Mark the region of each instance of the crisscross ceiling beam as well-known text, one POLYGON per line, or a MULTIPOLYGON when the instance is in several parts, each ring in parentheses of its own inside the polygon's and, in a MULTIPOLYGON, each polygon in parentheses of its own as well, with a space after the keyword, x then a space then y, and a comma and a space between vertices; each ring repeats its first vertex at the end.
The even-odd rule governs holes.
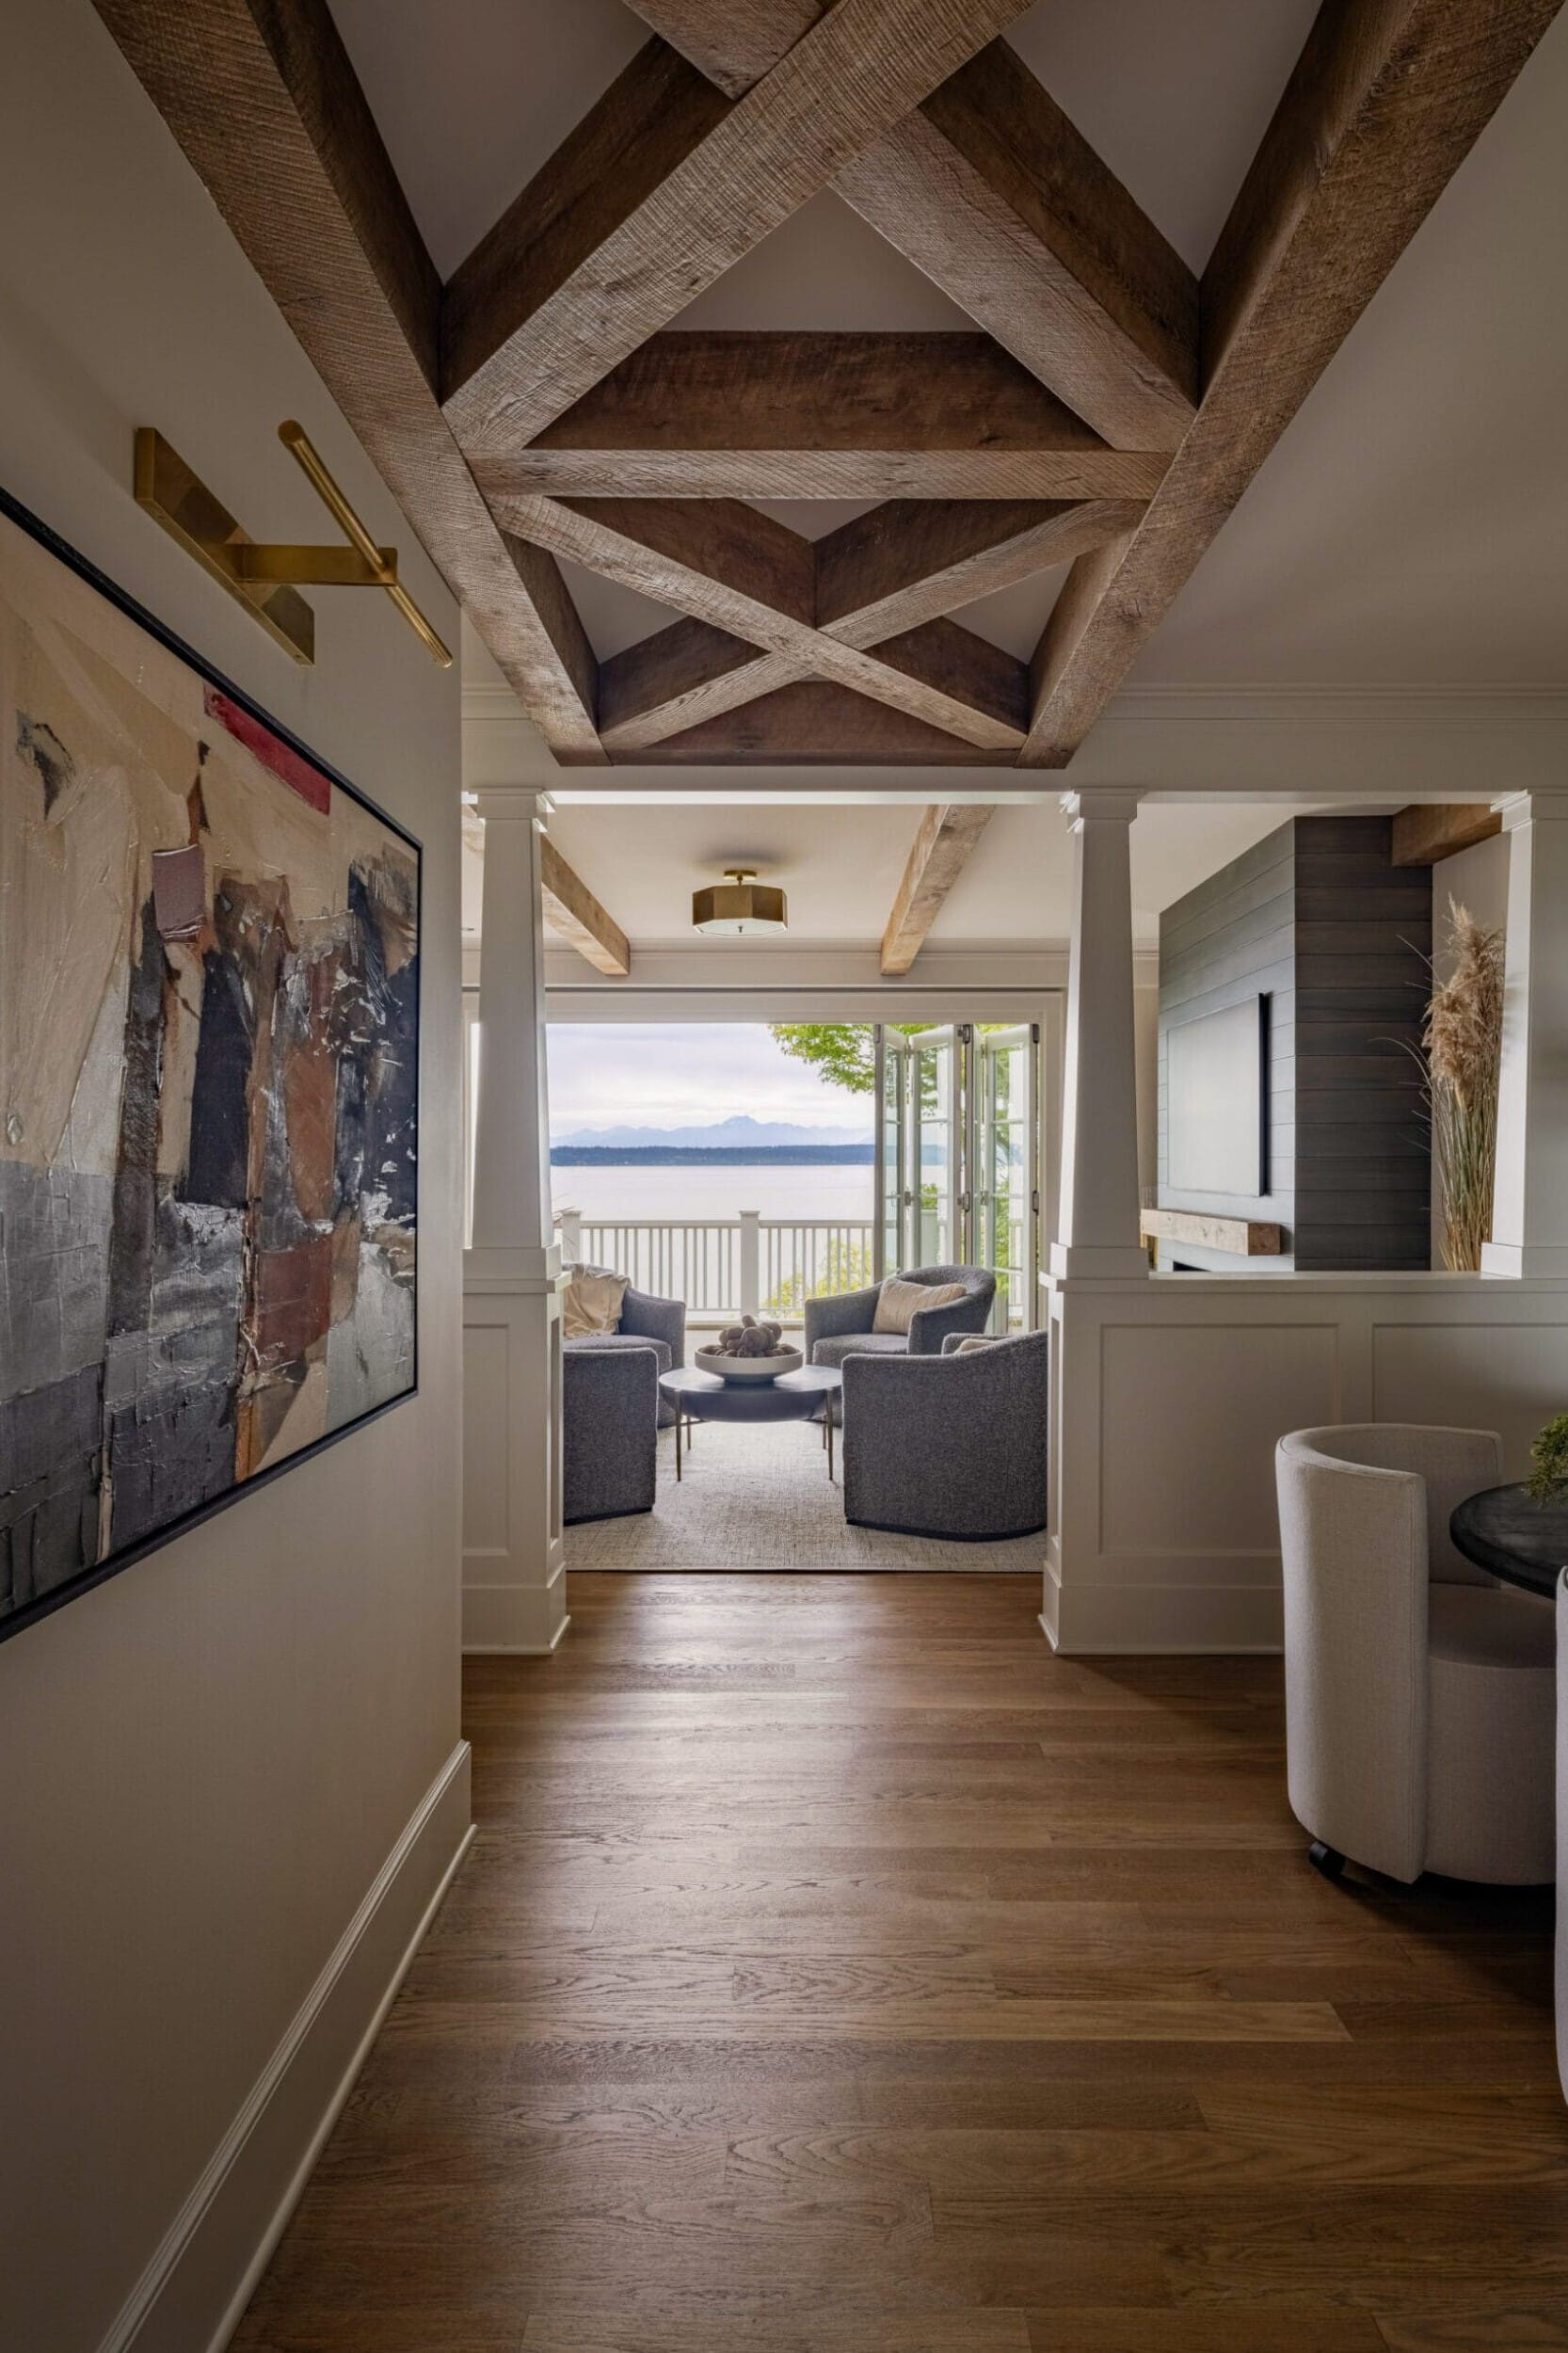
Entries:
MULTIPOLYGON (((951 666, 996 661, 973 650, 984 642, 966 630, 936 627, 952 609, 1060 564, 1131 527, 1142 508, 1132 503, 935 502, 886 503, 824 537, 809 550, 816 630, 840 643, 889 658, 939 660, 945 644, 951 666)), ((622 758, 802 678, 805 668, 782 650, 763 651, 728 629, 691 618, 673 624, 607 661, 600 669, 600 729, 611 756, 622 758)), ((901 695, 900 707, 929 720, 931 712, 901 695)), ((804 570, 806 543, 796 542, 795 561, 804 570)))
POLYGON ((634 0, 655 34, 442 291, 324 0, 97 0, 99 10, 558 760, 1064 765, 1514 79, 1562 0, 1326 0, 1200 285, 1001 38, 1027 0, 634 0), (696 335, 669 326, 689 302, 817 191, 830 185, 986 331, 945 337, 696 335), (683 618, 600 667, 554 558, 568 556, 671 605, 683 618), (1069 575, 1028 668, 948 616, 968 600, 1064 561, 1069 575), (876 511, 813 544, 737 501, 779 496, 880 498, 876 511))
POLYGON ((1028 672, 1014 657, 946 619, 890 635, 872 653, 816 626, 816 568, 813 543, 766 516, 729 501, 556 501, 518 497, 498 502, 507 527, 556 554, 567 556, 784 662, 786 678, 823 677, 950 732, 981 750, 1014 749, 1022 739, 1028 672))
POLYGON ((1035 652, 1032 723, 1023 765, 1065 766, 1309 392, 1495 111, 1560 8, 1561 0, 1326 0, 1202 280, 1205 394, 1192 426, 1142 521, 1123 546, 1080 557, 1035 652))
MULTIPOLYGON (((839 0, 738 101, 704 105, 656 52, 644 70, 668 86, 660 101, 640 103, 641 116, 662 108, 664 123, 638 129, 637 152, 659 146, 684 150, 650 187, 638 175, 599 172, 590 203, 541 213, 541 197, 553 199, 558 176, 551 167, 516 200, 448 286, 443 321, 443 391, 448 413, 468 447, 529 441, 906 115, 1030 4, 1028 0, 839 0), (544 277, 532 257, 547 236, 552 251, 544 277)), ((573 136, 580 154, 595 147, 592 120, 573 136)), ((629 76, 623 73, 613 96, 623 105, 629 76)))
MULTIPOLYGON (((1192 272, 1005 41, 997 39, 838 174, 835 192, 1109 442, 1132 450, 1174 450, 1193 415, 1198 387, 1198 287, 1192 272)), ((768 73, 822 16, 820 0, 744 0, 744 6, 712 7, 708 0, 632 0, 639 15, 722 90, 736 96, 768 73)))

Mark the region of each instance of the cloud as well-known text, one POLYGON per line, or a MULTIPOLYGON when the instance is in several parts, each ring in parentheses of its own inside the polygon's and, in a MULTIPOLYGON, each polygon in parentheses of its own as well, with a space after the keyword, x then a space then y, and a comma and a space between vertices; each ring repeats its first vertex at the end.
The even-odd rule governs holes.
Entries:
POLYGON ((548 1041, 552 1129, 558 1131, 598 1125, 692 1126, 746 1112, 760 1120, 787 1120, 827 1127, 871 1126, 866 1101, 825 1082, 813 1068, 786 1055, 762 1024, 551 1024, 548 1041))

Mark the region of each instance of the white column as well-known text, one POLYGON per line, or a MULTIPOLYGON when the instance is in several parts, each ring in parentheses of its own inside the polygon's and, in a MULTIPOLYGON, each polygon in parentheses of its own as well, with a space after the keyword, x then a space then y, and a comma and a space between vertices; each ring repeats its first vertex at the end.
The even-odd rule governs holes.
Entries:
POLYGON ((1500 802, 1509 856, 1504 1018, 1492 1240, 1481 1252, 1484 1274, 1514 1277, 1568 1275, 1568 792, 1519 793, 1500 802))
POLYGON ((1139 804, 1133 793, 1064 794, 1074 840, 1074 877, 1066 1030, 1059 1227, 1051 1257, 1052 1275, 1147 1279, 1148 1259, 1139 1236, 1139 1193, 1129 832, 1139 804))
POLYGON ((469 1650, 534 1653, 552 1650, 568 1626, 561 1515, 560 1253, 552 1239, 542 911, 538 838, 546 803, 531 789, 486 788, 477 804, 486 830, 479 1006, 479 1048, 472 1245, 465 1257, 464 1647, 469 1650))

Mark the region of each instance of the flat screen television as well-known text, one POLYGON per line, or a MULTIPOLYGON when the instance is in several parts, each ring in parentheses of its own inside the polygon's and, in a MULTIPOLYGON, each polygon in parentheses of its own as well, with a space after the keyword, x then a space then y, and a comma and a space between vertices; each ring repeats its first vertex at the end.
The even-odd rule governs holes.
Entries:
POLYGON ((1260 995, 1233 1007, 1170 1026, 1166 1033, 1166 1186, 1172 1191, 1256 1198, 1269 1191, 1268 1080, 1271 999, 1260 995))

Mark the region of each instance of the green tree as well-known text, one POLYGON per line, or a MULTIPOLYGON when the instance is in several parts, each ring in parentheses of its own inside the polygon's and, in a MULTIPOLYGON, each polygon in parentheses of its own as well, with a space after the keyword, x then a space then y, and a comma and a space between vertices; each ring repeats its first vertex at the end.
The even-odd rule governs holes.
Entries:
POLYGON ((776 1023, 768 1025, 775 1040, 786 1053, 820 1070, 830 1082, 855 1094, 871 1094, 874 1086, 874 1041, 872 1030, 867 1025, 810 1023, 776 1023))
MULTIPOLYGON (((874 1089, 874 1034, 871 1025, 818 1023, 770 1023, 771 1034, 785 1052, 820 1070, 828 1081, 855 1094, 872 1094, 874 1089)), ((930 1025, 906 1023, 885 1025, 904 1035, 918 1035, 930 1025)), ((984 1032, 1007 1025, 994 1023, 978 1025, 984 1032)), ((934 1073, 926 1073, 926 1083, 934 1086, 934 1073)))
POLYGON ((875 1280, 872 1254, 866 1246, 832 1237, 828 1242, 825 1264, 817 1281, 808 1292, 803 1274, 798 1271, 785 1279, 764 1302, 765 1313, 797 1321, 803 1314, 805 1298, 827 1296, 867 1288, 875 1280))

